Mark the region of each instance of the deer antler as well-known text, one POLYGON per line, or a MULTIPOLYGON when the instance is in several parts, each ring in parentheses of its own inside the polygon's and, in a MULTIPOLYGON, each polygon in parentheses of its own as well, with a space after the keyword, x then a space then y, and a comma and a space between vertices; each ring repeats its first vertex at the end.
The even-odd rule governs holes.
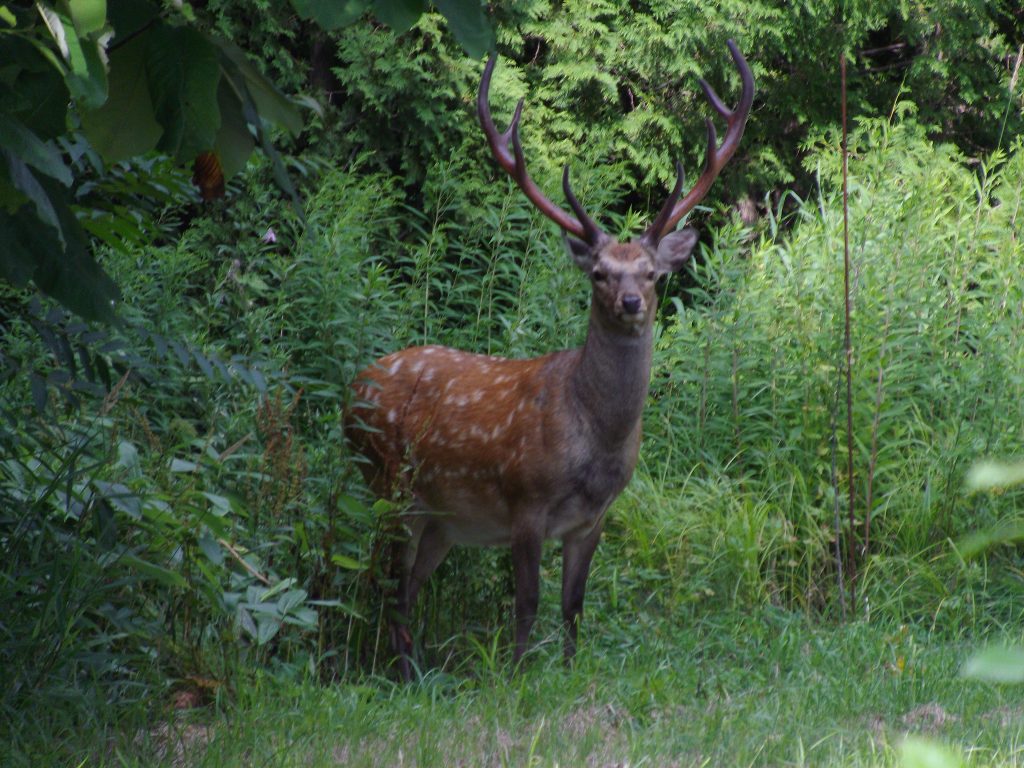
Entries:
POLYGON ((564 230, 594 246, 608 237, 588 215, 573 193, 569 184, 569 168, 565 166, 563 174, 563 189, 576 217, 570 215, 548 199, 532 180, 528 174, 518 129, 524 102, 523 98, 519 101, 508 129, 500 133, 496 127, 491 116, 488 99, 490 81, 496 61, 496 55, 492 54, 485 67, 479 89, 477 103, 478 115, 489 145, 498 162, 513 179, 527 197, 541 212, 564 230))
POLYGON ((727 130, 722 145, 718 145, 715 129, 711 118, 706 119, 708 139, 704 170, 698 180, 683 199, 679 200, 683 178, 682 165, 677 162, 677 181, 674 189, 656 218, 640 239, 655 247, 664 235, 672 231, 681 218, 695 207, 705 196, 716 178, 738 148, 751 108, 754 95, 754 79, 751 69, 733 40, 728 40, 727 45, 741 76, 742 88, 740 99, 735 110, 729 110, 706 81, 700 78, 700 84, 713 109, 727 121, 727 130))

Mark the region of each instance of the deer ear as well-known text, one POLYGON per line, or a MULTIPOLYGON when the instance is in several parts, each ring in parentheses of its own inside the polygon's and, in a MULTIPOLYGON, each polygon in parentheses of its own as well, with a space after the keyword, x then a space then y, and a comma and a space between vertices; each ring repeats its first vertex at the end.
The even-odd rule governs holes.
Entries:
POLYGON ((671 233, 661 239, 656 254, 656 269, 659 276, 680 270, 689 258, 698 240, 698 233, 693 229, 688 227, 671 233))
POLYGON ((589 244, 565 234, 563 238, 568 252, 577 266, 589 275, 595 264, 594 249, 589 244))

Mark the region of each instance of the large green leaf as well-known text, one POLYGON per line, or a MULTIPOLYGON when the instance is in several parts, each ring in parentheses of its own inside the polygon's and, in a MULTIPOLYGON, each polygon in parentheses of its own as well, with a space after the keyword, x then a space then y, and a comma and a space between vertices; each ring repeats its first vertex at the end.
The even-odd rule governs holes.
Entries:
POLYGON ((111 321, 115 318, 113 304, 120 296, 117 287, 93 258, 88 238, 71 209, 70 192, 45 177, 38 180, 49 198, 59 223, 63 244, 58 239, 56 231, 48 227, 37 226, 34 237, 30 245, 37 265, 32 279, 40 290, 57 300, 67 308, 88 319, 111 321))
POLYGON ((244 117, 242 103, 225 77, 219 88, 218 97, 222 120, 220 130, 217 136, 214 150, 220 162, 225 179, 229 179, 244 168, 255 147, 255 140, 244 117))
POLYGON ((35 228, 40 226, 27 205, 23 209, 12 214, 0 209, 0 239, 5 245, 0 251, 0 277, 19 287, 26 285, 35 273, 37 258, 32 246, 36 239, 35 228))
POLYGON ((34 206, 36 215, 40 221, 53 229, 63 248, 64 242, 58 217, 49 196, 24 160, 0 145, 0 157, 5 161, 7 176, 2 186, 9 184, 19 194, 11 194, 6 188, 2 196, 5 201, 13 201, 18 208, 26 199, 34 206))
POLYGON ((51 144, 42 140, 19 120, 0 111, 0 147, 20 158, 28 165, 66 185, 70 185, 72 180, 71 172, 64 163, 59 151, 51 144))
POLYGON ((372 0, 291 0, 291 4, 302 18, 313 21, 327 31, 333 31, 353 23, 369 8, 372 0))
POLYGON ((157 148, 172 155, 181 162, 191 163, 198 154, 213 149, 220 123, 217 95, 220 73, 217 49, 199 32, 190 28, 158 24, 139 36, 145 39, 145 70, 155 117, 164 131, 157 148))
POLYGON ((144 577, 155 580, 167 587, 178 587, 183 588, 189 586, 184 578, 178 573, 151 562, 143 560, 133 554, 123 554, 119 561, 135 570, 144 577))
POLYGON ((6 35, 0 49, 0 110, 16 117, 41 139, 45 140, 54 138, 66 132, 67 128, 66 118, 70 96, 61 70, 40 52, 39 48, 27 40, 6 35))
POLYGON ((284 128, 294 135, 299 133, 303 127, 303 121, 294 103, 283 94, 265 77, 256 68, 241 49, 228 41, 212 40, 211 44, 217 46, 223 55, 222 63, 224 75, 228 78, 240 101, 244 103, 246 98, 243 92, 247 90, 261 118, 284 128))
POLYGON ((67 0, 68 9, 76 30, 80 36, 85 36, 102 30, 106 23, 107 4, 105 0, 67 0))
POLYGON ((405 32, 413 26, 427 9, 426 0, 375 0, 373 7, 373 13, 381 21, 398 33, 405 32))
POLYGON ((67 190, 44 177, 37 180, 60 229, 44 225, 33 207, 27 204, 13 213, 0 210, 0 241, 5 245, 0 251, 0 277, 20 286, 32 279, 39 289, 82 317, 107 321, 114 319, 113 303, 119 296, 116 286, 95 261, 91 255, 87 238, 70 208, 67 190))
POLYGON ((991 682, 1019 684, 1024 682, 1024 648, 1016 646, 1006 647, 994 646, 978 652, 969 659, 964 665, 960 675, 966 677, 991 682))
POLYGON ((479 0, 435 0, 438 9, 446 17, 449 28, 464 50, 473 58, 481 58, 495 47, 494 31, 479 0))
POLYGON ((102 58, 101 45, 98 41, 79 38, 74 32, 73 27, 69 24, 66 28, 71 59, 72 71, 66 79, 73 97, 77 100, 79 105, 85 108, 94 108, 102 105, 107 98, 108 90, 107 72, 102 58))
POLYGON ((114 162, 151 151, 159 143, 163 130, 155 118, 145 69, 146 55, 146 36, 139 36, 113 51, 110 57, 110 96, 104 105, 98 109, 82 113, 82 125, 88 139, 106 162, 114 162))
POLYGON ((150 24, 159 16, 159 7, 146 0, 109 0, 107 10, 107 19, 115 34, 110 46, 111 51, 115 50, 150 24))

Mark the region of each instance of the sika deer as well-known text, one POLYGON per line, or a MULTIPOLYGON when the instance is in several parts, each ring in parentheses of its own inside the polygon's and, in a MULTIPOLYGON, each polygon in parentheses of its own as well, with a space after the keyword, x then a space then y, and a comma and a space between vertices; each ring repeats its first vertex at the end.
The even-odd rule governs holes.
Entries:
POLYGON ((411 637, 404 623, 420 589, 454 544, 511 546, 515 588, 515 662, 522 658, 537 611, 541 549, 545 538, 563 541, 562 613, 566 630, 565 657, 573 657, 591 560, 601 534, 606 511, 633 475, 641 438, 641 417, 649 386, 657 279, 683 267, 698 239, 694 229, 672 230, 703 197, 738 146, 755 95, 753 75, 736 45, 727 43, 741 76, 742 92, 737 109, 729 110, 703 79, 700 83, 713 108, 729 126, 721 146, 709 118, 706 164, 694 187, 680 200, 684 172, 678 162, 675 188, 647 232, 627 243, 614 242, 587 214, 571 190, 567 165, 563 174, 563 189, 575 218, 547 199, 528 175, 518 132, 523 104, 520 100, 508 129, 499 134, 490 115, 488 92, 496 57, 489 59, 478 91, 478 114, 492 152, 533 204, 566 232, 567 247, 576 265, 590 277, 593 291, 585 346, 524 360, 494 358, 437 346, 412 347, 381 358, 356 377, 353 404, 345 414, 345 432, 352 445, 368 459, 362 470, 376 493, 389 496, 399 487, 411 497, 412 511, 403 519, 410 536, 402 548, 395 620, 390 634, 403 677, 410 678, 411 637))

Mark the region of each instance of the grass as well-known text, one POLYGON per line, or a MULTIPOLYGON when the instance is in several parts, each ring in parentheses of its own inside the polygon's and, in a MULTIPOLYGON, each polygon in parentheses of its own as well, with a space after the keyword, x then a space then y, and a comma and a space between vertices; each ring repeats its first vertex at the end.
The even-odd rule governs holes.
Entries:
POLYGON ((71 764, 110 766, 403 766, 506 766, 901 765, 901 746, 909 733, 964 752, 968 766, 1024 766, 1024 700, 1019 689, 961 679, 958 671, 975 644, 964 639, 935 640, 936 635, 912 627, 854 622, 830 627, 812 623, 802 615, 766 608, 751 613, 693 610, 684 615, 662 616, 623 613, 590 621, 585 644, 572 670, 561 665, 556 634, 541 642, 523 673, 514 677, 484 643, 476 657, 451 670, 426 670, 418 682, 407 687, 377 677, 335 686, 289 681, 264 671, 244 684, 230 705, 181 711, 147 728, 123 730, 110 741, 88 744, 88 730, 51 743, 71 764))

